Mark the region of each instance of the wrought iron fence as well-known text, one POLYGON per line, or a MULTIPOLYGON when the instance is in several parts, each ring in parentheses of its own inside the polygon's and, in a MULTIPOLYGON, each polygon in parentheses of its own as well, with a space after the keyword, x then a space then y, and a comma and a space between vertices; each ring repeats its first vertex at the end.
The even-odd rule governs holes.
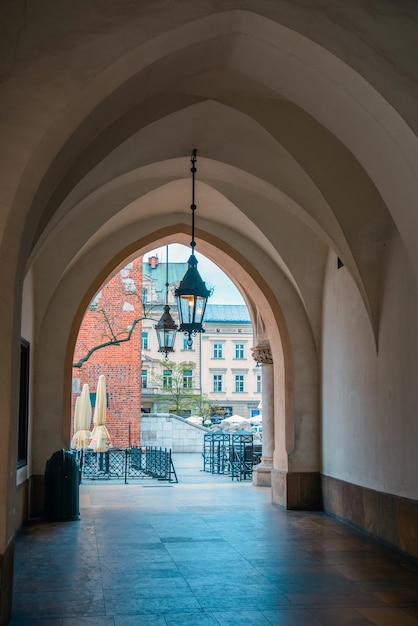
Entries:
POLYGON ((208 432, 204 437, 203 456, 203 470, 215 474, 230 474, 232 479, 243 480, 252 479, 253 468, 261 461, 262 448, 261 444, 255 444, 252 433, 244 431, 239 431, 235 433, 231 434, 222 430, 208 432))
POLYGON ((105 452, 96 452, 91 450, 81 451, 74 453, 78 460, 81 472, 81 480, 123 480, 125 484, 137 480, 149 478, 154 478, 161 481, 178 482, 170 450, 151 447, 140 447, 142 448, 119 449, 110 449, 105 452))

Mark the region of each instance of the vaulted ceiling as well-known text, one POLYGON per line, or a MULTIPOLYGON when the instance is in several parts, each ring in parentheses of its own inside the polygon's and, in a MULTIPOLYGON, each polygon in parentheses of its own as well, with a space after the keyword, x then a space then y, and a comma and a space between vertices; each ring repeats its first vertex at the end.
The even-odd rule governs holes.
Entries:
POLYGON ((413 101, 416 69, 408 60, 407 47, 413 44, 413 32, 401 40, 406 52, 397 56, 397 67, 390 63, 389 54, 400 42, 390 31, 390 18, 402 26, 402 14, 382 11, 378 28, 359 3, 335 2, 331 12, 320 2, 311 2, 311 23, 298 11, 298 3, 242 2, 189 2, 168 2, 74 3, 65 9, 47 0, 41 8, 28 5, 19 29, 17 9, 10 2, 3 58, 5 77, 0 105, 8 117, 3 136, 8 150, 3 172, 2 203, 13 207, 3 225, 3 255, 8 253, 7 241, 23 232, 22 262, 33 271, 38 309, 38 328, 61 285, 70 297, 84 304, 95 288, 128 257, 168 240, 188 243, 190 226, 190 151, 198 148, 196 223, 199 249, 221 266, 251 300, 250 273, 265 277, 279 303, 288 297, 280 285, 289 284, 305 312, 316 344, 320 339, 323 278, 329 252, 341 258, 355 280, 376 334, 387 245, 398 230, 418 272, 418 253, 414 245, 417 225, 408 213, 417 184, 416 138, 412 129, 417 114, 405 94, 401 100, 395 87, 401 78, 413 101))

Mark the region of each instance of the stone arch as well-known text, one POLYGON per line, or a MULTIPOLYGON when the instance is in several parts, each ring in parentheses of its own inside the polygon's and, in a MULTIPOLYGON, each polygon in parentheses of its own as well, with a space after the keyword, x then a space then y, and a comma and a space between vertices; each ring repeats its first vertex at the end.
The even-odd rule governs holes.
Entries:
MULTIPOLYGON (((83 164, 80 153, 89 155, 80 143, 81 135, 85 144, 95 135, 101 139, 98 125, 112 122, 105 114, 112 103, 113 115, 116 115, 115 102, 123 100, 123 107, 128 108, 127 93, 132 94, 138 85, 137 80, 145 80, 149 74, 142 74, 146 67, 158 72, 156 63, 176 55, 175 65, 179 67, 182 56, 190 53, 190 48, 202 37, 209 50, 219 49, 217 45, 223 42, 223 64, 245 72, 252 78, 247 56, 243 55, 244 46, 248 52, 253 52, 258 60, 271 55, 273 47, 285 75, 281 76, 280 84, 274 83, 276 76, 271 72, 263 76, 263 86, 286 97, 290 96, 301 106, 348 145, 360 161, 366 163, 367 155, 362 156, 362 146, 351 146, 352 136, 342 136, 346 130, 335 126, 335 121, 332 117, 331 103, 335 104, 342 94, 342 85, 349 84, 363 87, 355 92, 363 96, 361 106, 346 94, 346 107, 363 111, 363 125, 370 122, 370 103, 379 101, 379 114, 382 110, 387 117, 382 121, 387 125, 394 122, 394 113, 378 94, 346 65, 315 44, 307 40, 297 33, 262 17, 244 12, 228 12, 185 25, 176 30, 140 47, 113 65, 90 85, 71 106, 71 113, 64 125, 62 117, 58 117, 45 135, 39 149, 33 153, 31 165, 27 167, 27 176, 22 179, 20 192, 28 198, 28 191, 36 189, 34 174, 40 175, 44 165, 43 182, 38 185, 30 217, 27 221, 27 237, 23 238, 22 252, 29 247, 29 233, 45 231, 49 217, 38 212, 40 206, 53 206, 61 196, 52 195, 50 199, 43 192, 52 180, 58 180, 57 188, 69 192, 69 182, 77 180, 77 168, 82 170, 83 164), (311 80, 317 80, 327 92, 328 109, 319 108, 319 103, 309 98, 314 92, 306 93, 299 83, 300 90, 296 89, 297 82, 308 75, 311 80), (61 167, 63 171, 70 166, 69 177, 57 175, 56 167, 61 167), (110 87, 113 91, 108 100, 100 86, 106 90, 110 87), (129 74, 124 76, 120 72, 122 65, 129 74), (292 92, 288 81, 290 75, 293 81, 292 92), (90 124, 90 133, 85 132, 90 124), (115 84, 124 85, 118 89, 115 84), (98 114, 100 108, 103 119, 98 114), (90 120, 95 117, 95 124, 90 120)), ((210 55, 198 55, 191 71, 196 73, 208 68, 202 68, 202 58, 211 58, 210 55)), ((14 208, 25 205, 24 196, 17 193, 14 208)), ((9 240, 15 229, 11 225, 5 238, 9 240)), ((409 139, 407 129, 404 124, 405 139, 409 139)), ((389 131, 384 137, 389 141, 390 135, 389 131)), ((19 211, 14 211, 13 215, 19 216, 19 211)))
MULTIPOLYGON (((283 68, 277 84, 277 73, 265 69, 262 78, 265 88, 292 100, 341 140, 371 174, 378 189, 385 189, 389 180, 385 166, 389 158, 395 162, 389 177, 393 183, 390 192, 398 188, 411 191, 416 181, 407 182, 405 176, 411 173, 411 167, 405 167, 405 154, 408 153, 408 163, 413 164, 412 151, 417 149, 415 138, 406 125, 400 123, 399 116, 376 92, 369 84, 344 63, 298 33, 261 16, 244 11, 233 11, 209 16, 181 26, 139 47, 112 65, 84 90, 72 107, 70 116, 72 128, 59 117, 44 137, 41 150, 49 149, 49 158, 53 160, 54 167, 69 168, 71 182, 83 166, 80 157, 80 134, 85 142, 90 141, 99 124, 100 114, 105 118, 105 109, 111 107, 114 116, 118 114, 116 103, 122 101, 125 109, 130 106, 132 93, 137 91, 136 80, 146 80, 145 68, 151 68, 155 75, 160 75, 166 67, 158 68, 158 63, 175 59, 175 68, 182 66, 180 54, 190 55, 190 47, 203 40, 209 50, 222 50, 220 65, 237 68, 251 77, 252 65, 247 63, 249 56, 257 59, 257 67, 269 68, 269 64, 258 62, 271 56, 273 50, 277 57, 277 67, 283 68), (340 110, 357 117, 358 132, 355 137, 349 127, 333 117, 336 104, 340 110), (366 126, 370 138, 375 138, 376 150, 372 155, 361 142, 353 144, 366 126), (327 95, 321 102, 315 100, 314 83, 327 95), (66 147, 58 153, 60 140, 66 147), (396 146, 393 142, 395 126, 397 131, 396 146), (74 171, 74 150, 78 156, 74 171), (402 141, 398 141, 400 128, 402 132, 402 141), (398 185, 401 173, 404 184, 398 185), (378 167, 385 167, 385 171, 377 172, 378 167)), ((33 219, 28 220, 27 233, 40 232, 36 227, 38 207, 51 204, 41 192, 42 187, 50 187, 52 172, 50 168, 44 177, 44 185, 40 184, 33 207, 33 219)), ((197 55, 190 72, 200 72, 205 70, 202 59, 211 58, 211 54, 197 55)), ((415 255, 415 246, 408 246, 411 230, 408 226, 402 232, 411 256, 415 255)), ((47 163, 39 151, 33 157, 33 164, 47 163)), ((404 202, 395 202, 392 207, 396 213, 403 209, 404 202)), ((402 226, 402 216, 393 213, 396 222, 402 226)), ((412 198, 414 194, 402 191, 404 199, 412 198)), ((69 178, 63 181, 63 191, 68 188, 69 178)), ((60 196, 57 191, 51 201, 56 203, 60 196)), ((39 215, 41 231, 46 223, 39 215)), ((23 203, 16 196, 16 207, 23 203)), ((112 119, 107 118, 105 123, 113 125, 112 119)), ((392 206, 384 194, 387 205, 392 206)))
MULTIPOLYGON (((93 166, 87 144, 97 150, 104 128, 115 128, 115 118, 109 117, 109 110, 116 116, 123 113, 123 107, 137 113, 139 104, 126 96, 138 95, 138 86, 154 73, 159 84, 164 86, 165 60, 171 67, 178 68, 200 38, 210 54, 196 56, 189 73, 196 75, 204 70, 202 59, 214 59, 210 53, 222 51, 220 64, 243 72, 252 80, 258 67, 263 67, 263 75, 256 78, 271 95, 288 98, 340 140, 371 175, 374 183, 398 224, 412 260, 415 254, 412 242, 415 225, 410 228, 414 213, 409 210, 417 187, 412 164, 416 153, 416 138, 389 103, 358 74, 345 63, 299 33, 261 16, 239 11, 212 15, 179 27, 137 47, 134 51, 112 64, 75 97, 68 101, 65 113, 58 108, 51 117, 54 123, 44 119, 37 129, 36 141, 28 151, 29 159, 21 164, 19 183, 2 241, 2 258, 7 258, 9 266, 17 268, 3 277, 4 293, 19 293, 26 257, 33 244, 33 233, 42 234, 60 202, 85 172, 86 163, 93 166), (356 120, 358 132, 350 135, 350 125, 343 125, 335 114, 336 109, 348 118, 356 120), (359 136, 366 126, 370 139, 370 145, 363 145, 359 136), (17 239, 21 241, 19 261, 11 243, 17 239), (273 52, 277 61, 274 73, 266 59, 270 59, 273 52), (25 219, 27 229, 20 238, 25 219), (119 72, 122 66, 126 68, 128 75, 119 72), (253 63, 248 63, 248 54, 253 55, 253 63), (319 98, 317 87, 326 97, 319 98), (45 207, 49 207, 50 213, 43 213, 45 207), (387 163, 393 166, 388 174, 387 163), (47 188, 55 190, 52 196, 47 188)), ((18 313, 20 302, 18 297, 11 307, 7 301, 4 330, 8 334, 5 345, 18 336, 17 322, 12 330, 14 310, 18 313)), ((246 107, 245 113, 262 125, 264 121, 246 107)), ((183 107, 191 98, 178 98, 177 107, 183 107)), ((171 154, 158 154, 155 158, 162 160, 171 154)), ((3 379, 7 388, 10 379, 8 375, 3 379)), ((227 155, 220 155, 226 163, 227 155)))
MULTIPOLYGON (((13 57, 10 80, 7 76, 1 106, 5 114, 3 141, 7 154, 2 171, 0 237, 0 261, 5 270, 0 277, 1 354, 0 396, 2 400, 1 484, 0 553, 10 546, 14 530, 15 467, 18 359, 17 354, 21 318, 22 286, 26 272, 36 278, 38 268, 29 255, 38 239, 49 236, 48 227, 62 202, 97 163, 96 158, 112 151, 125 132, 131 135, 137 118, 151 126, 153 112, 158 119, 197 102, 216 99, 245 114, 288 150, 327 200, 352 254, 354 274, 377 338, 379 328, 379 272, 384 264, 379 258, 362 260, 363 249, 355 247, 360 234, 378 247, 399 230, 399 249, 404 245, 409 258, 403 263, 418 276, 417 221, 415 201, 418 195, 417 162, 416 82, 414 13, 389 2, 379 14, 378 34, 373 13, 368 13, 360 1, 339 12, 345 3, 337 2, 330 10, 308 2, 303 7, 289 0, 274 4, 260 0, 255 13, 237 10, 234 0, 226 0, 224 11, 210 1, 198 6, 189 0, 176 15, 177 3, 167 3, 169 19, 159 20, 158 9, 153 8, 158 26, 150 29, 126 13, 121 24, 113 12, 104 31, 93 35, 90 28, 96 16, 79 11, 83 29, 74 21, 65 31, 65 43, 59 51, 53 26, 58 14, 52 2, 33 14, 34 28, 19 29, 19 38, 26 44, 13 51, 6 40, 6 49, 13 57), (338 195, 338 189, 329 187, 329 170, 322 177, 313 151, 293 133, 302 128, 309 144, 318 139, 329 147, 327 167, 333 164, 329 154, 336 150, 336 169, 350 167, 362 193, 351 202, 357 220, 350 219, 350 202, 342 203, 347 187, 338 195), (223 93, 218 81, 214 95, 206 72, 242 73, 272 107, 278 103, 289 132, 273 123, 282 118, 245 100, 236 81, 232 95, 223 93), (167 98, 173 77, 183 89, 167 98), (374 209, 362 223, 361 210, 371 202, 374 209), (39 32, 37 27, 49 9, 51 17, 39 32), (86 41, 92 39, 91 54, 86 56, 86 41), (182 64, 189 70, 189 76, 179 74, 182 64), (188 9, 193 8, 194 21, 189 19, 188 9), (36 42, 44 34, 45 47, 36 42)), ((184 144, 150 153, 142 165, 165 161, 186 154, 192 146, 184 144)), ((236 154, 225 153, 221 143, 206 157, 244 169, 236 154)), ((51 305, 74 269, 71 261, 51 298, 51 305)), ((255 174, 257 158, 266 171, 266 156, 258 152, 248 164, 248 173, 255 174)), ((291 275, 300 292, 304 286, 295 263, 291 275)), ((302 319, 308 309, 306 297, 297 301, 302 319)), ((254 262, 254 267, 262 274, 266 262, 254 262)), ((308 336, 314 324, 310 323, 301 326, 308 336)), ((38 292, 30 302, 37 311, 38 292)), ((42 366, 52 367, 46 356, 42 366)), ((37 337, 42 337, 43 329, 37 329, 37 337)), ((289 437, 289 451, 295 438, 289 437)))
MULTIPOLYGON (((248 241, 248 248, 253 247, 252 253, 245 258, 227 243, 210 234, 197 231, 199 250, 216 261, 233 278, 245 295, 251 310, 261 316, 271 343, 273 356, 277 366, 275 378, 275 393, 277 429, 276 441, 278 473, 282 476, 287 476, 293 463, 297 470, 319 473, 319 425, 317 387, 317 360, 308 321, 299 300, 283 276, 281 289, 286 291, 285 300, 292 299, 292 303, 286 303, 283 312, 275 294, 251 263, 252 256, 264 256, 263 251, 255 248, 248 241), (309 419, 318 439, 315 444, 300 437, 295 442, 295 427, 293 419, 294 403, 305 420, 309 419), (299 395, 307 401, 304 407, 295 397, 299 395), (306 368, 308 364, 310 385, 306 381, 306 368), (295 305, 299 312, 295 321, 295 305), (301 341, 305 348, 300 351, 301 341), (305 360, 304 366, 297 361, 305 360)), ((79 325, 88 302, 107 277, 122 263, 148 247, 173 240, 187 243, 189 226, 176 224, 159 230, 121 250, 105 265, 101 265, 103 251, 96 249, 92 254, 97 260, 97 266, 88 273, 80 270, 85 259, 81 259, 58 287, 49 304, 37 341, 43 348, 42 358, 37 367, 37 393, 35 410, 36 418, 34 448, 34 467, 40 470, 49 453, 64 444, 68 445, 70 426, 70 409, 69 404, 72 354, 79 325), (67 299, 69 305, 63 310, 63 298, 67 299), (59 317, 60 324, 53 323, 59 317)), ((282 495, 279 502, 286 506, 286 497, 282 495)), ((102 245, 104 251, 107 246, 105 241, 102 245)))

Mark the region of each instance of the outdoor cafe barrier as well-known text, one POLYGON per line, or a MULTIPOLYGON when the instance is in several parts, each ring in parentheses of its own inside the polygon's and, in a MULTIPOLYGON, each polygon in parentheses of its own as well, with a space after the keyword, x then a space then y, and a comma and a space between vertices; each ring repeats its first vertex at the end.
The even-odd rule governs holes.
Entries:
POLYGON ((252 479, 253 467, 261 461, 262 448, 261 444, 254 443, 254 437, 253 433, 243 430, 237 431, 231 434, 221 429, 217 430, 211 431, 204 435, 203 453, 203 470, 215 474, 226 474, 231 475, 232 480, 236 479, 241 480, 252 479))
POLYGON ((204 435, 204 444, 203 453, 204 471, 208 471, 214 474, 220 474, 229 473, 230 465, 230 433, 220 429, 218 430, 209 432, 204 435))
POLYGON ((161 481, 178 482, 170 450, 154 447, 140 447, 125 449, 110 449, 104 452, 96 452, 92 450, 82 450, 74 453, 79 463, 81 474, 81 480, 121 480, 126 484, 135 480, 154 478, 161 481))

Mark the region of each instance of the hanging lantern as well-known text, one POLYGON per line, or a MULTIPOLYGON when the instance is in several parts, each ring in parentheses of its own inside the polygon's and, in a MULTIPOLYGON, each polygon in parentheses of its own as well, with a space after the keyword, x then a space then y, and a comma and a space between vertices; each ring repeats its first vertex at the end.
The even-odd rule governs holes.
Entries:
POLYGON ((192 238, 191 245, 192 253, 188 261, 188 268, 179 286, 175 292, 180 322, 179 330, 188 336, 188 344, 192 345, 192 336, 205 331, 202 326, 207 300, 212 293, 206 286, 197 269, 197 260, 195 256, 194 251, 196 245, 194 237, 194 220, 196 207, 195 200, 195 180, 196 166, 195 168, 197 150, 193 149, 191 160, 192 166, 192 202, 191 206, 192 214, 192 238))
POLYGON ((165 353, 166 361, 168 358, 168 353, 174 352, 175 339, 177 331, 177 327, 170 313, 170 308, 167 303, 164 307, 164 311, 159 321, 155 327, 157 334, 159 349, 158 351, 165 353))

